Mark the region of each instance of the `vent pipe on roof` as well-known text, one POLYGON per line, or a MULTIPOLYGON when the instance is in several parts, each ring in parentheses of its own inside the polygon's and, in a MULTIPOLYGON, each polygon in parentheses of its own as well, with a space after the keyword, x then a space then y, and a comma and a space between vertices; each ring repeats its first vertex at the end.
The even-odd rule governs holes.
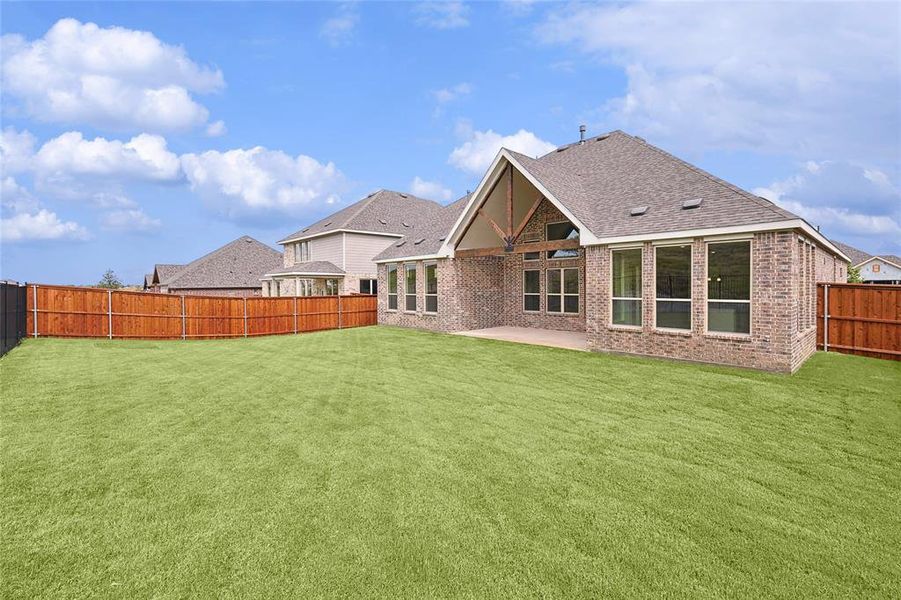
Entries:
POLYGON ((580 138, 579 144, 581 145, 585 143, 585 134, 587 130, 587 129, 586 125, 582 124, 579 128, 580 138))

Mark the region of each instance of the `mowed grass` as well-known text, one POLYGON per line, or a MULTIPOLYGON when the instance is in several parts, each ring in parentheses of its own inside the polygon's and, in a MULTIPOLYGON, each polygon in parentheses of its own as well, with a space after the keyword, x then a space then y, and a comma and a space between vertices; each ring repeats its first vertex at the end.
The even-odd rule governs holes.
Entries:
POLYGON ((297 336, 200 342, 28 340, 0 361, 2 373, 2 489, 0 499, 2 587, 6 597, 662 597, 901 597, 901 363, 819 353, 794 376, 560 350, 377 327, 297 336))

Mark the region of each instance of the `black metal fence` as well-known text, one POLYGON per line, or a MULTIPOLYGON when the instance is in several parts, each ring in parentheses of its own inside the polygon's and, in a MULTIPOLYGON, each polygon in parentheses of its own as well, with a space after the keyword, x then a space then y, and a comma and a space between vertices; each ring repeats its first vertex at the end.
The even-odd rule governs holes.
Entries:
POLYGON ((0 356, 4 355, 18 344, 19 340, 26 335, 26 319, 27 287, 16 282, 6 281, 0 281, 0 311, 2 311, 2 321, 0 321, 0 337, 2 337, 2 346, 0 346, 0 356))

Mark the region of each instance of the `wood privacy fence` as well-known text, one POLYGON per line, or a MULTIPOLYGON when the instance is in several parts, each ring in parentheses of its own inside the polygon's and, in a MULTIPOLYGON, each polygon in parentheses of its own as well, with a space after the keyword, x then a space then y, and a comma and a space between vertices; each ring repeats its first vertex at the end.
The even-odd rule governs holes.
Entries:
POLYGON ((901 360, 901 286, 893 285, 820 283, 817 288, 817 348, 825 350, 889 359, 901 360))
POLYGON ((299 333, 372 325, 377 322, 376 297, 365 295, 298 297, 249 297, 189 296, 75 287, 27 284, 27 335, 32 336, 125 339, 211 339, 299 333))

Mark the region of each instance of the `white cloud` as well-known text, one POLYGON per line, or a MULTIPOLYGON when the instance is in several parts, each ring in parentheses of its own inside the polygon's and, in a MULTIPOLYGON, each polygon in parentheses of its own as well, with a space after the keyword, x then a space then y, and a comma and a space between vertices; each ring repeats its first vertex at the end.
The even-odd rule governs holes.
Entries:
POLYGON ((441 201, 446 201, 452 198, 452 191, 438 182, 434 182, 421 179, 417 175, 410 184, 410 191, 415 195, 423 198, 441 201))
POLYGON ((469 95, 473 90, 473 86, 469 83, 463 82, 450 87, 432 91, 432 95, 438 104, 445 104, 458 99, 463 96, 469 95))
POLYGON ((453 150, 448 159, 449 164, 468 172, 481 175, 487 169, 498 152, 503 147, 530 156, 539 156, 556 149, 555 145, 539 138, 532 132, 522 129, 511 135, 503 136, 491 130, 485 131, 465 131, 469 128, 459 122, 457 129, 458 133, 468 133, 468 140, 453 150))
POLYGON ((571 44, 590 55, 624 68, 629 82, 625 95, 599 107, 598 128, 622 127, 672 147, 702 151, 710 148, 747 149, 818 158, 897 160, 901 127, 898 94, 901 65, 898 28, 900 6, 896 3, 744 3, 638 3, 571 6, 557 11, 538 28, 539 37, 548 42, 571 44))
POLYGON ((19 132, 11 127, 6 127, 0 134, 0 172, 5 175, 24 171, 30 169, 35 143, 35 137, 28 131, 19 132))
POLYGON ((206 129, 206 135, 209 137, 219 137, 227 133, 227 128, 223 120, 218 120, 208 125, 206 129))
POLYGON ((154 231, 160 228, 162 220, 150 217, 140 209, 130 209, 128 210, 118 210, 107 213, 102 219, 101 224, 104 229, 113 231, 132 232, 145 232, 154 231))
POLYGON ((39 202, 30 192, 20 185, 12 177, 6 176, 0 183, 0 198, 2 198, 2 218, 0 218, 0 243, 12 243, 36 240, 53 240, 60 239, 81 240, 89 238, 87 230, 74 222, 62 222, 55 213, 41 207, 39 202))
POLYGON ((33 168, 42 177, 63 177, 78 175, 159 181, 175 181, 181 176, 179 157, 168 150, 166 140, 159 135, 141 134, 126 142, 98 137, 92 140, 86 140, 80 132, 74 131, 65 133, 46 142, 35 155, 33 168))
POLYGON ((340 46, 349 43, 353 36, 360 19, 359 14, 353 4, 344 4, 339 7, 336 15, 326 20, 320 28, 320 36, 326 40, 333 46, 340 46))
POLYGON ((888 175, 877 169, 839 161, 807 161, 800 172, 788 178, 754 190, 758 194, 801 216, 816 226, 821 226, 826 235, 870 251, 893 252, 901 251, 901 190, 892 184, 888 175))
POLYGON ((199 154, 186 154, 181 157, 182 166, 192 189, 201 195, 212 208, 229 217, 269 214, 295 214, 305 207, 319 203, 334 203, 344 185, 344 177, 333 163, 323 164, 308 156, 300 155, 293 157, 283 152, 259 147, 248 149, 237 149, 224 152, 210 151, 199 154))
POLYGON ((443 30, 465 27, 469 25, 469 7, 462 2, 454 1, 435 1, 433 2, 421 2, 414 7, 414 13, 416 17, 416 23, 421 26, 443 30))
POLYGON ((193 99, 191 93, 209 93, 224 87, 222 73, 217 69, 201 66, 189 59, 183 47, 165 44, 151 33, 118 27, 101 28, 93 23, 82 23, 74 19, 60 19, 43 37, 30 41, 19 35, 7 34, 2 37, 2 82, 5 94, 17 100, 26 114, 46 122, 87 124, 116 130, 182 130, 202 125, 208 121, 208 110, 193 99))

